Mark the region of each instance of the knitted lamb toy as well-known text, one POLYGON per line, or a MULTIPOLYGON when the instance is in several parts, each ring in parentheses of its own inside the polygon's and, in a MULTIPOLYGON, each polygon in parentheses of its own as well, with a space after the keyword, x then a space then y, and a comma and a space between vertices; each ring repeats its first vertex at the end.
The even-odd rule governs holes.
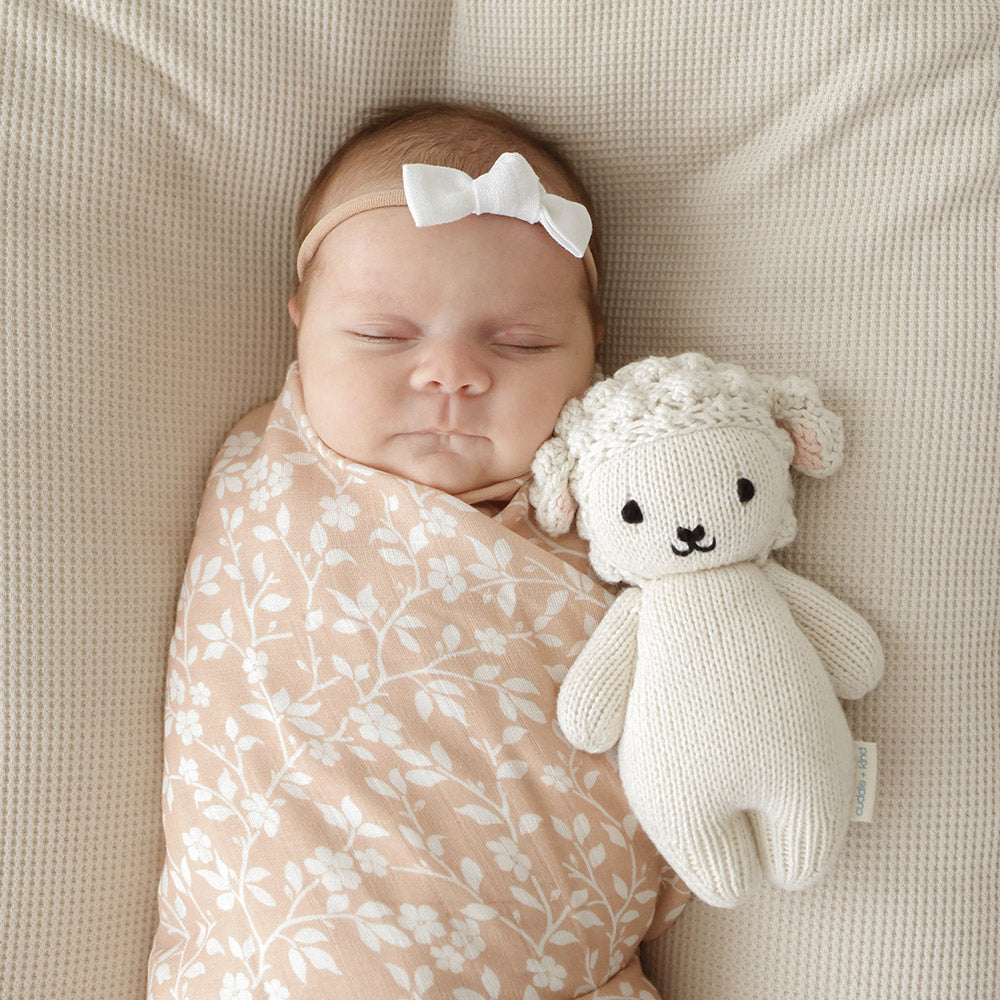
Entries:
POLYGON ((753 893, 763 874, 781 888, 804 888, 826 871, 844 840, 854 795, 854 742, 837 698, 860 698, 880 680, 883 662, 879 641, 865 621, 825 589, 783 568, 768 556, 795 536, 790 468, 818 478, 833 473, 842 460, 842 422, 821 404, 815 387, 801 379, 753 377, 741 368, 691 354, 634 362, 565 405, 551 439, 541 446, 533 464, 532 500, 540 526, 553 535, 567 532, 575 515, 579 534, 590 542, 590 561, 603 580, 627 583, 571 667, 558 697, 557 720, 573 746, 595 754, 618 744, 621 780, 632 809, 659 851, 695 894, 712 905, 732 907, 753 893))

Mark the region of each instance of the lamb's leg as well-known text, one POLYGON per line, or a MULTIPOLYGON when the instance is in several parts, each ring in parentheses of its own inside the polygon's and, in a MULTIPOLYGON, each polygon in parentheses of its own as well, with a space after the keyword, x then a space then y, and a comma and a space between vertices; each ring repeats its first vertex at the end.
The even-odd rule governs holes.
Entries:
POLYGON ((747 815, 741 812, 733 812, 721 817, 710 815, 691 817, 685 828, 674 828, 668 839, 656 836, 656 831, 647 831, 665 859, 697 897, 714 906, 730 908, 753 895, 760 883, 762 872, 752 827, 747 815))
POLYGON ((787 890, 805 889, 823 875, 833 862, 844 841, 849 820, 849 803, 843 803, 839 809, 836 799, 828 798, 821 802, 796 804, 794 809, 785 809, 782 816, 771 816, 761 813, 752 813, 752 821, 760 847, 761 860, 766 876, 774 885, 787 890))

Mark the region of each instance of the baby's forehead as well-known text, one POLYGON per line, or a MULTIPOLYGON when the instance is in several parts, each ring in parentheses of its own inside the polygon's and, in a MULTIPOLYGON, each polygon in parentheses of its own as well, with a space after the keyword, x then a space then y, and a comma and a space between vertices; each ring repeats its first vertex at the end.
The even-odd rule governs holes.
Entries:
POLYGON ((470 216, 443 226, 415 227, 407 207, 396 206, 360 213, 340 225, 324 242, 315 258, 310 284, 334 300, 351 304, 382 302, 388 307, 402 307, 416 297, 431 298, 434 289, 483 305, 504 302, 525 312, 557 314, 565 305, 560 295, 562 289, 585 296, 587 288, 585 272, 578 261, 555 244, 539 226, 527 226, 521 221, 493 215, 470 216))

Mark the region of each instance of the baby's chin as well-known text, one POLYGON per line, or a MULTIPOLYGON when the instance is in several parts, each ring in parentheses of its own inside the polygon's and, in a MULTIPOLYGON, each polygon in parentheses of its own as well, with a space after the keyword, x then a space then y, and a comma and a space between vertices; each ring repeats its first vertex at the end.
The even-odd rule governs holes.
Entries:
POLYGON ((441 451, 423 455, 416 459, 399 463, 387 463, 379 467, 385 471, 446 493, 458 496, 527 474, 528 468, 518 471, 512 466, 508 468, 496 463, 476 463, 451 452, 441 451))
POLYGON ((514 478, 514 476, 485 471, 420 469, 408 473, 400 471, 395 474, 449 494, 460 497, 471 492, 514 478))

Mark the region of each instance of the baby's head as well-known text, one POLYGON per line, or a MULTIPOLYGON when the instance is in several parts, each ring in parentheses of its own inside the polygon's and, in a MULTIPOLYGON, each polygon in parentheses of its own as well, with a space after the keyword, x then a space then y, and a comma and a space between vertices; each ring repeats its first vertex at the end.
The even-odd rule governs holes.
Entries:
POLYGON ((299 284, 288 306, 296 327, 299 363, 308 417, 324 443, 346 458, 457 494, 527 474, 536 448, 550 435, 564 402, 588 388, 602 327, 596 303, 595 243, 586 226, 589 197, 574 173, 553 148, 505 115, 463 106, 433 104, 388 112, 369 122, 336 152, 306 194, 299 212, 299 284), (454 168, 475 178, 497 168, 498 203, 448 222, 422 221, 418 227, 411 212, 432 211, 459 195, 430 193, 419 208, 417 189, 440 182, 408 167, 405 198, 403 164, 426 164, 454 168), (544 190, 539 224, 502 214, 513 190, 522 205, 533 184, 532 170, 544 190))

